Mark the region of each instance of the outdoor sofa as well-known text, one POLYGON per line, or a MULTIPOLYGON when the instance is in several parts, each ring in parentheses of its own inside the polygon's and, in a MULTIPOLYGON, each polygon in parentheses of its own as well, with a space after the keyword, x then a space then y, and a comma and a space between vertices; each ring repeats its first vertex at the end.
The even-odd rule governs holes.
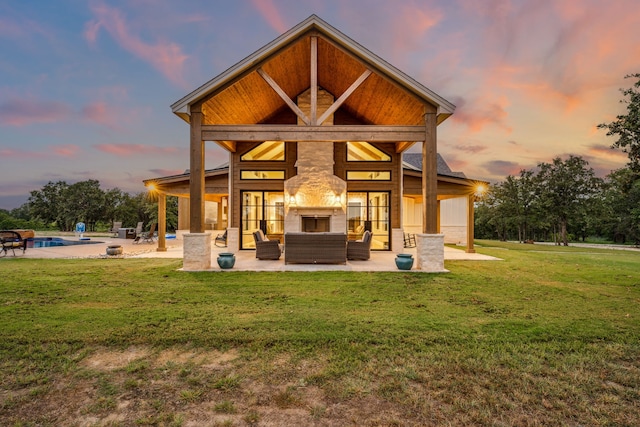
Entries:
POLYGON ((285 264, 293 263, 312 264, 346 264, 347 252, 347 235, 344 233, 310 232, 312 233, 301 232, 290 232, 285 234, 285 264))

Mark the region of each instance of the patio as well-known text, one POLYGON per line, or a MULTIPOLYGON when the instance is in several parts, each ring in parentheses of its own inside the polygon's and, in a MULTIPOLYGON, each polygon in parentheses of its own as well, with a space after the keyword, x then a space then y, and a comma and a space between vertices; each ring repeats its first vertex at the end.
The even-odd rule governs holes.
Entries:
MULTIPOLYGON (((157 244, 136 244, 130 239, 124 239, 98 236, 90 238, 101 243, 68 246, 33 248, 28 248, 24 254, 17 257, 36 258, 56 258, 63 259, 86 258, 101 258, 117 260, 123 258, 164 258, 183 259, 183 250, 182 241, 177 239, 167 239, 167 250, 160 252, 156 251, 157 244), (106 248, 111 245, 121 245, 123 249, 123 256, 106 256, 106 248)), ((371 260, 363 261, 349 261, 344 265, 322 264, 284 264, 284 255, 278 260, 271 261, 255 259, 255 251, 242 251, 236 252, 236 262, 233 268, 229 270, 223 270, 219 268, 216 259, 219 253, 228 251, 224 248, 212 246, 211 259, 212 268, 206 271, 322 271, 399 272, 395 264, 396 252, 382 251, 371 251, 371 260)), ((452 248, 445 245, 444 252, 445 261, 454 260, 488 261, 500 259, 476 253, 467 253, 462 249, 452 248)), ((415 248, 403 251, 415 255, 415 248)), ((73 240, 73 237, 61 236, 68 240, 73 240)))

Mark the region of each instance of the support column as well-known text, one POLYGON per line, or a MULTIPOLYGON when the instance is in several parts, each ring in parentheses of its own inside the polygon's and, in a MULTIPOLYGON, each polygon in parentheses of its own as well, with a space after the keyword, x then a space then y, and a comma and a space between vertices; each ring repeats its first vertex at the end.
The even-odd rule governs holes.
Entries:
POLYGON ((158 195, 158 244, 157 251, 161 252, 165 252, 167 250, 166 245, 166 194, 161 191, 158 195))
POLYGON ((190 142, 190 233, 200 233, 204 232, 205 216, 204 204, 205 182, 204 141, 202 140, 201 129, 203 114, 198 110, 196 111, 192 110, 191 115, 190 142))
POLYGON ((425 116, 425 140, 422 147, 422 184, 423 206, 423 233, 430 234, 436 234, 438 231, 437 206, 437 156, 436 113, 427 113, 425 116))
POLYGON ((425 113, 425 138, 422 148, 422 171, 423 219, 422 223, 423 233, 416 236, 417 269, 426 272, 448 272, 444 268, 444 235, 439 233, 439 204, 437 198, 437 137, 436 130, 437 122, 435 113, 425 113))
POLYGON ((203 116, 199 105, 193 105, 191 109, 190 150, 190 233, 183 235, 183 270, 190 271, 207 270, 211 268, 211 233, 205 233, 205 211, 204 207, 205 179, 204 142, 202 138, 202 130, 203 116))
POLYGON ((475 253, 474 244, 474 214, 475 194, 471 194, 468 196, 467 219, 467 236, 466 253, 475 253))

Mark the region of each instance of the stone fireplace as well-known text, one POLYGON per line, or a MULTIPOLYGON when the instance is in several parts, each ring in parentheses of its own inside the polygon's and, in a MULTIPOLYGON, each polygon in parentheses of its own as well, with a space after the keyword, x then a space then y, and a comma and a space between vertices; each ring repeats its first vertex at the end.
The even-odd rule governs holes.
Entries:
MULTIPOLYGON (((284 185, 285 205, 285 216, 284 227, 286 232, 297 232, 304 231, 305 218, 317 219, 323 218, 321 222, 323 227, 328 227, 328 231, 340 233, 346 233, 347 228, 346 213, 346 182, 334 175, 334 141, 299 141, 297 145, 297 159, 296 163, 297 175, 285 181, 284 185)), ((333 96, 326 91, 320 90, 317 97, 318 115, 333 104, 333 96)), ((298 97, 298 105, 304 113, 309 113, 310 93, 308 91, 298 97)), ((321 125, 334 125, 332 115, 321 125)))
POLYGON ((301 216, 301 232, 331 232, 331 216, 319 216, 315 215, 313 216, 301 216))

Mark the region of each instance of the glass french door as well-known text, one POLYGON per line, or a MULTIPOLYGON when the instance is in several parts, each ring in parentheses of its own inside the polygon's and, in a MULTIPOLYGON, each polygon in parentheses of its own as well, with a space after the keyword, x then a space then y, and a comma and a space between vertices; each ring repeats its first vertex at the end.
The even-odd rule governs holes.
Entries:
POLYGON ((284 192, 257 191, 241 191, 241 210, 242 214, 241 221, 241 230, 240 249, 255 249, 255 244, 253 236, 253 232, 259 229, 270 239, 277 239, 283 242, 284 224, 284 192))
POLYGON ((348 192, 347 197, 347 220, 348 238, 352 240, 356 240, 361 238, 363 233, 367 230, 372 233, 372 250, 389 250, 390 232, 390 192, 348 192))

